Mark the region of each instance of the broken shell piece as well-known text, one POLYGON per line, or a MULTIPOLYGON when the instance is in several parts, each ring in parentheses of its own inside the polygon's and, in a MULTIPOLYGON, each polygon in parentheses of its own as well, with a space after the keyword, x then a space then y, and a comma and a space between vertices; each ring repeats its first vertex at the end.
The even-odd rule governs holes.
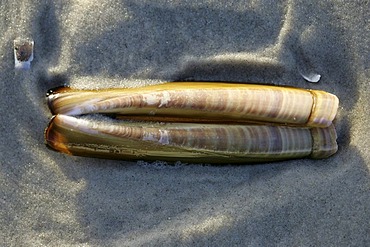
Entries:
POLYGON ((14 40, 14 50, 15 68, 18 69, 23 69, 27 70, 30 69, 31 63, 33 59, 33 51, 34 41, 17 39, 18 40, 14 40))
POLYGON ((309 82, 315 83, 319 82, 320 78, 321 80, 321 75, 316 73, 311 72, 311 73, 306 74, 306 75, 300 72, 301 76, 306 80, 309 82))

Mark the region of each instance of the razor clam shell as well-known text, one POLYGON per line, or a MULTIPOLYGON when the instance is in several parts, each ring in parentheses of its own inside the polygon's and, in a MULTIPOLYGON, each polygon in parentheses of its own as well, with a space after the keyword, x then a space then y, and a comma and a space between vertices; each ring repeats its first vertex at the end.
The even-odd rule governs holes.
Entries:
POLYGON ((335 95, 323 91, 262 85, 226 83, 186 82, 173 82, 158 85, 139 88, 95 90, 60 89, 48 95, 48 103, 53 114, 62 114, 71 116, 95 113, 168 117, 183 118, 194 118, 214 120, 243 121, 284 124, 296 126, 326 127, 331 125, 337 111, 339 100, 335 95))
POLYGON ((158 160, 174 162, 179 161, 190 163, 245 163, 275 161, 307 157, 318 158, 325 158, 335 153, 337 149, 336 136, 334 127, 316 129, 281 126, 255 125, 231 125, 211 124, 134 122, 106 120, 101 121, 56 114, 52 119, 48 127, 45 131, 45 140, 47 145, 55 150, 72 155, 129 160, 158 160))

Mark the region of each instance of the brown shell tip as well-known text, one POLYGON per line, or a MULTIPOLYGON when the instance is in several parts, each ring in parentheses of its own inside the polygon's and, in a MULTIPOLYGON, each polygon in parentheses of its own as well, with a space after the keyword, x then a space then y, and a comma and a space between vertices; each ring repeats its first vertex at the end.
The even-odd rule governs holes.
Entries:
POLYGON ((71 153, 68 149, 68 147, 64 144, 68 142, 66 141, 64 136, 58 131, 58 125, 56 122, 57 116, 53 116, 50 121, 47 128, 45 129, 44 134, 44 138, 46 146, 51 149, 57 151, 68 154, 72 154, 71 153))
POLYGON ((49 108, 49 109, 53 115, 56 115, 57 113, 54 108, 55 108, 54 103, 55 105, 55 99, 58 97, 57 94, 69 91, 72 88, 65 86, 60 86, 48 90, 45 95, 46 97, 47 104, 49 108))
POLYGON ((67 86, 57 86, 59 87, 55 87, 48 90, 45 95, 47 96, 45 97, 48 97, 52 95, 60 93, 69 91, 70 89, 71 91, 71 88, 67 86))

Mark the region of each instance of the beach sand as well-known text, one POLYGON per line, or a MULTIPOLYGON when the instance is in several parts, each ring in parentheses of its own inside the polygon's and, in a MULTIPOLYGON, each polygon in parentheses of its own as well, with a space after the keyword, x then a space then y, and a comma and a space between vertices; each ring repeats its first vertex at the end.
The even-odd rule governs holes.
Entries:
POLYGON ((92 0, 50 1, 22 0, 18 1, 2 0, 0 7, 0 70, 1 133, 0 150, 0 246, 294 246, 370 246, 370 113, 369 86, 370 64, 370 6, 368 1, 280 1, 264 0, 242 1, 218 1, 120 0, 104 1, 92 0), (44 146, 43 132, 51 116, 45 101, 45 94, 49 88, 64 85, 80 88, 129 87, 177 80, 250 82, 292 86, 324 90, 336 94, 341 101, 336 123, 339 149, 336 155, 324 160, 312 160, 306 159, 255 165, 227 165, 217 166, 193 164, 168 165, 158 162, 153 163, 117 161, 68 156, 48 149, 44 146), (32 38, 35 43, 34 58, 28 71, 14 70, 13 40, 19 37, 32 38), (318 73, 322 77, 318 83, 308 83, 300 74, 318 73))

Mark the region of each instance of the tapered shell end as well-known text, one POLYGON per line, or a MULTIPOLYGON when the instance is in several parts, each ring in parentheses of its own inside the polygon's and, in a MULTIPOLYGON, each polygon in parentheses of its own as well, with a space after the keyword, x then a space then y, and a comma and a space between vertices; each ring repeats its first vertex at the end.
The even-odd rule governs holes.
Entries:
POLYGON ((312 152, 310 157, 316 159, 320 159, 329 157, 337 152, 338 148, 337 141, 336 143, 337 137, 336 131, 334 125, 330 125, 329 127, 325 128, 312 128, 311 131, 313 142, 312 152))
POLYGON ((55 122, 59 120, 54 116, 53 116, 48 126, 45 130, 44 132, 45 144, 50 148, 57 151, 71 155, 71 153, 68 149, 68 147, 64 144, 68 142, 63 134, 59 131, 59 127, 57 123, 55 122))
POLYGON ((70 91, 76 91, 78 90, 73 90, 69 87, 63 86, 59 86, 61 87, 56 87, 48 90, 46 93, 46 98, 48 106, 52 114, 54 115, 58 114, 58 110, 57 109, 61 107, 61 103, 63 105, 67 103, 65 103, 61 100, 59 99, 64 98, 60 96, 63 95, 68 95, 66 94, 70 91))
POLYGON ((56 87, 49 89, 46 93, 46 97, 48 97, 55 94, 62 93, 70 91, 71 91, 73 90, 69 87, 65 86, 58 86, 60 87, 56 87))
POLYGON ((339 103, 339 99, 334 95, 323 91, 313 90, 311 92, 314 96, 314 102, 311 114, 308 123, 308 125, 312 126, 321 127, 327 127, 331 125, 337 113, 337 111, 339 103))

